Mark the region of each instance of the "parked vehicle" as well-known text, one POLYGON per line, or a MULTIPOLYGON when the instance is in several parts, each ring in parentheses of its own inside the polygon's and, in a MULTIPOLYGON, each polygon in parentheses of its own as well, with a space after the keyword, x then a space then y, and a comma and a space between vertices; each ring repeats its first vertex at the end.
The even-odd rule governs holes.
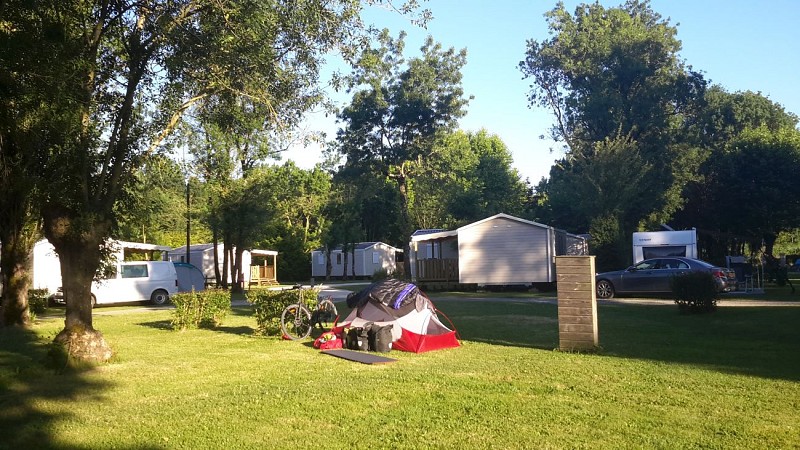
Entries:
POLYGON ((692 229, 691 230, 644 232, 634 232, 632 236, 633 238, 633 262, 636 264, 646 259, 650 259, 668 257, 684 257, 697 259, 697 239, 696 230, 692 229))
POLYGON ((602 273, 596 274, 596 289, 597 297, 601 299, 609 299, 619 294, 662 294, 671 292, 671 279, 682 274, 695 271, 709 272, 714 276, 719 292, 728 292, 736 289, 737 284, 735 272, 731 269, 721 268, 697 259, 682 257, 666 257, 645 260, 623 270, 602 273))
MULTIPOLYGON (((143 301, 149 301, 157 305, 162 305, 168 302, 170 296, 178 292, 178 280, 174 264, 169 261, 130 261, 112 265, 107 277, 94 282, 91 289, 92 301, 92 306, 106 304, 143 301)), ((66 304, 61 288, 51 299, 56 303, 66 304)))

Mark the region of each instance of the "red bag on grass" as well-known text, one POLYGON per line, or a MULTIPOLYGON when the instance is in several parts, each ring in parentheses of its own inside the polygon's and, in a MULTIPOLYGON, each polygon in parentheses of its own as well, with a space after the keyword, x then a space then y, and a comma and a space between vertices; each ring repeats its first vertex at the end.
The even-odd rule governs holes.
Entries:
POLYGON ((322 350, 343 348, 343 343, 341 335, 331 331, 324 333, 314 341, 313 346, 318 349, 322 350))

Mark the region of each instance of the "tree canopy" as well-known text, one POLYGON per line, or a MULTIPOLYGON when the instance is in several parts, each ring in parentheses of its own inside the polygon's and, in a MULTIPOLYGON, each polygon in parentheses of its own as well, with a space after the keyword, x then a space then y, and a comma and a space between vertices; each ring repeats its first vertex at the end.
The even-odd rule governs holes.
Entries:
MULTIPOLYGON (((227 114, 227 124, 253 124, 247 105, 274 129, 292 125, 305 110, 320 99, 319 68, 325 53, 337 49, 349 59, 360 47, 368 32, 358 16, 363 5, 352 1, 307 1, 300 8, 295 1, 224 1, 184 0, 172 2, 150 1, 40 2, 33 11, 27 1, 4 1, 0 38, 4 43, 2 61, 15 62, 14 70, 2 73, 17 96, 12 100, 27 115, 47 112, 56 120, 38 121, 47 135, 59 137, 44 143, 16 141, 43 166, 39 172, 49 185, 41 201, 45 234, 60 256, 67 306, 65 331, 56 340, 71 340, 71 333, 95 335, 100 360, 111 353, 91 324, 90 284, 103 257, 102 243, 118 226, 119 202, 145 157, 169 143, 185 112, 202 105, 239 105, 241 114, 227 114)), ((11 116, 3 118, 4 138, 17 136, 28 123, 11 116)), ((414 3, 402 7, 416 11, 414 3)), ((206 107, 205 111, 231 111, 206 107)))

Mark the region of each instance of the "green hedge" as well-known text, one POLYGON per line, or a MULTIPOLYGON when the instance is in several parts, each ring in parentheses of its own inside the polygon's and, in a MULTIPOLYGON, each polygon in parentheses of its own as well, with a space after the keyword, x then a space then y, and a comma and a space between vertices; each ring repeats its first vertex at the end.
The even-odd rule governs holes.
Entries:
POLYGON ((280 335, 280 318, 281 314, 286 307, 292 304, 302 301, 313 311, 316 306, 319 289, 286 289, 282 290, 270 289, 252 289, 246 293, 246 300, 252 304, 257 324, 256 330, 256 334, 262 335, 273 336, 280 335))
POLYGON ((675 277, 671 280, 673 297, 681 312, 701 313, 714 311, 719 294, 713 275, 707 272, 689 272, 689 273, 675 277))
POLYGON ((34 314, 41 314, 45 312, 48 306, 49 293, 49 289, 28 289, 28 303, 30 312, 34 314))
POLYGON ((171 300, 175 307, 172 318, 172 324, 175 329, 182 330, 189 328, 213 328, 220 325, 231 309, 230 292, 219 289, 210 289, 206 291, 181 293, 171 296, 171 300))

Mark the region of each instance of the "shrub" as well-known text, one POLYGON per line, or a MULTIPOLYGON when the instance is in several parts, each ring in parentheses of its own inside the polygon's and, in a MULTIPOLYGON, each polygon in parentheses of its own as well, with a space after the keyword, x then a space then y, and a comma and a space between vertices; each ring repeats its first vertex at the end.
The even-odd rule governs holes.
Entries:
POLYGON ((171 300, 175 307, 172 319, 172 324, 175 329, 183 330, 189 328, 213 328, 220 325, 230 310, 230 294, 227 290, 210 289, 199 292, 180 293, 172 296, 171 300))
POLYGON ((28 303, 30 312, 34 315, 41 314, 45 312, 47 308, 49 299, 49 293, 48 289, 28 289, 28 303))
POLYGON ((378 281, 385 280, 391 278, 393 278, 394 273, 390 271, 385 268, 382 268, 375 271, 372 276, 372 280, 374 281, 378 281))
POLYGON ((316 306, 319 289, 286 289, 282 290, 268 289, 252 289, 246 293, 246 297, 249 303, 253 304, 254 313, 257 324, 256 333, 260 335, 280 335, 280 318, 283 311, 287 306, 295 303, 302 302, 308 306, 312 311, 316 306))
POLYGON ((714 311, 719 294, 716 283, 712 274, 707 272, 692 272, 672 278, 671 283, 673 297, 681 312, 701 313, 714 311))

